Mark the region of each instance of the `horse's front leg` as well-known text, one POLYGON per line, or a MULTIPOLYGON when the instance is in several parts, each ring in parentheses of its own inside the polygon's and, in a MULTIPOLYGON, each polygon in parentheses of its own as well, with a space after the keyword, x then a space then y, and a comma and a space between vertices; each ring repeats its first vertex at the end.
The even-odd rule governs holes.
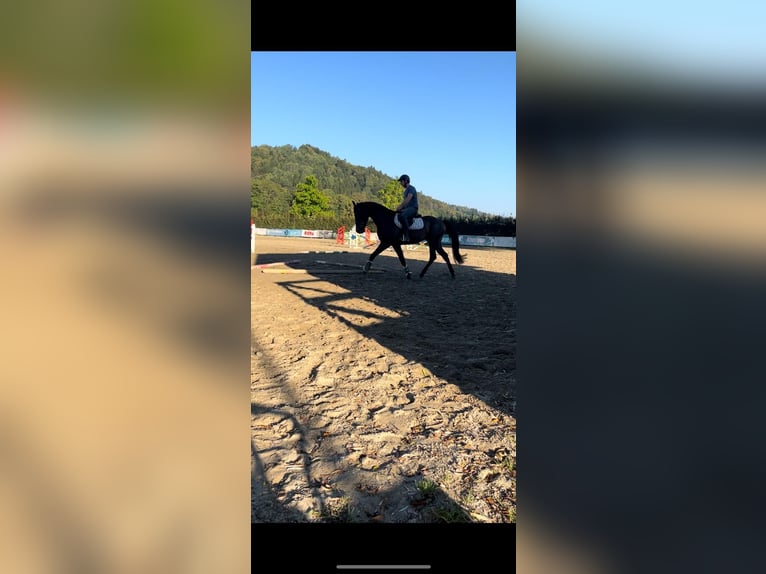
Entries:
POLYGON ((363 273, 366 273, 371 269, 372 261, 384 250, 391 245, 382 241, 377 248, 371 253, 368 259, 363 268, 363 273))
POLYGON ((400 243, 393 243, 392 246, 396 253, 406 275, 407 279, 411 279, 411 272, 408 267, 400 243))

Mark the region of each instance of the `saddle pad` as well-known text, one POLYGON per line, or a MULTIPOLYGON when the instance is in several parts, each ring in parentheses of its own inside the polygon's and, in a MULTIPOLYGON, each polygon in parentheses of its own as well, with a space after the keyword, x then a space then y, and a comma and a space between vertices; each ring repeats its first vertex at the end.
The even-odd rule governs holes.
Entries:
MULTIPOLYGON (((422 217, 415 217, 410 228, 412 230, 418 230, 424 228, 424 223, 422 217)), ((398 228, 402 227, 401 223, 399 219, 399 214, 396 212, 394 220, 395 224, 398 228)))

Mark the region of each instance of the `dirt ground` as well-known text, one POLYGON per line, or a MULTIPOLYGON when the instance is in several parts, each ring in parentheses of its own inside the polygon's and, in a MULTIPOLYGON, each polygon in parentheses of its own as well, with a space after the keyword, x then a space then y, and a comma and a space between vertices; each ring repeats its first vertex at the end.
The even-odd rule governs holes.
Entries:
POLYGON ((404 251, 414 278, 407 280, 393 250, 389 249, 377 257, 369 274, 360 272, 372 249, 336 244, 334 240, 256 236, 251 272, 251 448, 252 522, 374 522, 397 523, 450 522, 516 522, 516 250, 461 246, 466 261, 455 265, 456 279, 451 278, 444 262, 438 257, 423 279, 417 276, 429 257, 427 245, 404 251))

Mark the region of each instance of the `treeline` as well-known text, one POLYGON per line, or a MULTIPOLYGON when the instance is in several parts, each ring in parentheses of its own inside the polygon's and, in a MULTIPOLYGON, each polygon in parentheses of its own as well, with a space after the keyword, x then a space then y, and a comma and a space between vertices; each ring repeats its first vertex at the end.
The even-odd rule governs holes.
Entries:
MULTIPOLYGON (((353 225, 353 201, 374 201, 382 203, 380 194, 392 185, 396 176, 386 175, 372 167, 355 166, 310 145, 304 144, 297 148, 290 145, 276 147, 264 145, 251 147, 251 215, 258 227, 279 228, 336 229, 342 226, 348 228, 353 225)), ((431 197, 419 191, 420 214, 431 215, 457 223, 461 233, 476 235, 516 236, 516 218, 496 216, 470 208, 448 204, 431 197)))

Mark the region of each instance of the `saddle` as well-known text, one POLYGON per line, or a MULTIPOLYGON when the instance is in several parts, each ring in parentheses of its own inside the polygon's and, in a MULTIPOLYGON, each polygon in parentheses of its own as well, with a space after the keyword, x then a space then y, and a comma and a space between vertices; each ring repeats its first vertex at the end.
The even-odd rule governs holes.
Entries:
MULTIPOLYGON (((409 229, 413 231, 423 229, 424 223, 422 217, 417 214, 413 219, 409 229)), ((401 229, 402 225, 399 218, 400 213, 396 213, 394 217, 394 222, 397 227, 401 229)))

